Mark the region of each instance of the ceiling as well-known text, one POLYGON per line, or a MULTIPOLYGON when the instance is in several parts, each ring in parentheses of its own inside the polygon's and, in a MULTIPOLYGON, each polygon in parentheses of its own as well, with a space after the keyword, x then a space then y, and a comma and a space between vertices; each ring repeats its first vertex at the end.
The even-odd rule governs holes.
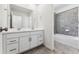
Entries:
POLYGON ((55 11, 56 10, 60 8, 62 8, 71 4, 54 4, 55 11))

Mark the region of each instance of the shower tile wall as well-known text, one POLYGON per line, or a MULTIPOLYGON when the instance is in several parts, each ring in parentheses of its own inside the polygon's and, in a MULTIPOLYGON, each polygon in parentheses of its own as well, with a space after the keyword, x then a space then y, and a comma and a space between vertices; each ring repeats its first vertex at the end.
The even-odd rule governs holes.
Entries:
POLYGON ((63 34, 73 36, 78 36, 78 8, 77 7, 72 9, 71 9, 58 14, 55 14, 55 33, 63 34))

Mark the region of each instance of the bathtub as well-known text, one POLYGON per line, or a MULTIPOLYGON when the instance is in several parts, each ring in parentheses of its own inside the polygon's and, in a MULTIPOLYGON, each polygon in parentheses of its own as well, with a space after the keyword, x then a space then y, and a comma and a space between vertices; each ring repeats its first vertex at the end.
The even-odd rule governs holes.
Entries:
POLYGON ((70 36, 62 34, 55 34, 54 36, 54 40, 60 43, 64 44, 68 46, 70 46, 74 48, 79 49, 79 38, 78 37, 70 36))

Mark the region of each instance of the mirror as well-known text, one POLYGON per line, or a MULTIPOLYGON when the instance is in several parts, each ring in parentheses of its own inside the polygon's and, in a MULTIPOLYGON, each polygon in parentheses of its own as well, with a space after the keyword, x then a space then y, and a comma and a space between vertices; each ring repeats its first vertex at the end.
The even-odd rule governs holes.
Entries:
POLYGON ((28 29, 30 28, 31 30, 32 26, 32 11, 29 9, 24 8, 19 6, 14 5, 10 5, 10 13, 11 11, 10 20, 10 28, 23 29, 23 28, 28 29))
POLYGON ((14 14, 12 14, 12 27, 15 28, 22 28, 22 16, 14 14))
POLYGON ((22 29, 23 28, 28 29, 32 27, 32 16, 28 14, 19 12, 13 11, 11 11, 11 15, 10 18, 11 16, 10 21, 10 28, 22 29))

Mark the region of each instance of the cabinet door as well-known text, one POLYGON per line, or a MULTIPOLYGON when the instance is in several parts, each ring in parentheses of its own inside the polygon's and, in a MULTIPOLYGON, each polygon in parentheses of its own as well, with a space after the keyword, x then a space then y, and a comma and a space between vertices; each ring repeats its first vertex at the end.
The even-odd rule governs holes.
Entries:
POLYGON ((33 48, 37 46, 38 46, 38 36, 36 35, 31 35, 31 48, 33 48))
POLYGON ((38 45, 44 44, 43 43, 43 34, 39 34, 38 37, 38 45))
POLYGON ((22 52, 28 50, 30 47, 29 36, 22 36, 24 37, 20 37, 20 52, 22 52))

